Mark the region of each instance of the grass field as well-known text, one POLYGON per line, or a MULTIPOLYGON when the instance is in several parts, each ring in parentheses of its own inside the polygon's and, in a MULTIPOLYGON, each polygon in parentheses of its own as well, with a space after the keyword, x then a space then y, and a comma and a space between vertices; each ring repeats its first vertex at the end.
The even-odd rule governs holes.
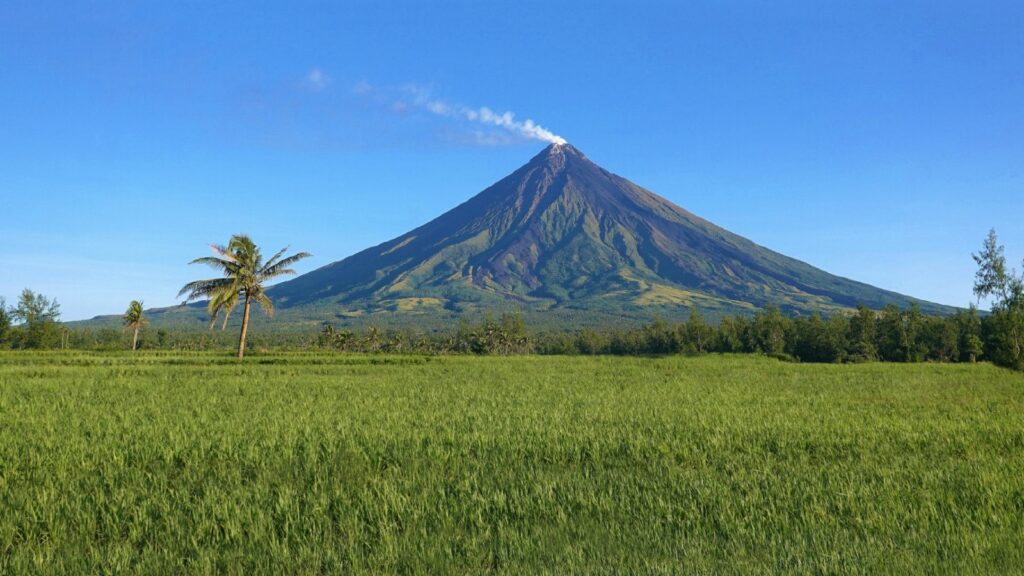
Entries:
POLYGON ((1024 573, 1024 375, 981 365, 797 365, 753 357, 645 358, 475 357, 418 358, 311 355, 252 356, 242 366, 222 355, 120 355, 0 353, 0 573, 7 574, 576 573, 580 574, 759 573, 1024 573))

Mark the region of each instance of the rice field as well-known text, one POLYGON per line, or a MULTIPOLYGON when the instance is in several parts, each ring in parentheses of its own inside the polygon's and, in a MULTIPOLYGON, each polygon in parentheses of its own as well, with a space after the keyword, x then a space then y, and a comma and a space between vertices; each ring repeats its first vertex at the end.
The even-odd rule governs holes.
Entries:
POLYGON ((402 357, 296 353, 254 355, 241 364, 222 354, 0 353, 0 574, 503 574, 1024 573, 1024 375, 984 365, 801 365, 750 356, 642 358, 570 357, 402 357))

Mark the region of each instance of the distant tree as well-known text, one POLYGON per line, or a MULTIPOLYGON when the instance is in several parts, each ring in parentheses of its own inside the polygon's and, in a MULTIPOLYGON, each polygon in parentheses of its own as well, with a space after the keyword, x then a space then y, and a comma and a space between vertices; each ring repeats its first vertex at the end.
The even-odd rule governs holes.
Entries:
POLYGON ((752 325, 752 340, 757 351, 772 355, 784 354, 786 349, 786 336, 789 321, 782 315, 780 310, 774 306, 768 306, 763 311, 756 313, 752 325))
POLYGON ((25 288, 21 294, 17 305, 13 311, 14 318, 25 323, 32 323, 50 321, 57 321, 60 315, 60 307, 56 300, 52 300, 40 294, 35 293, 29 289, 25 288))
POLYGON ((847 351, 849 346, 850 320, 848 316, 841 314, 835 314, 827 320, 828 346, 832 353, 833 361, 838 362, 844 362, 847 358, 847 351))
POLYGON ((976 335, 971 335, 968 340, 968 347, 965 349, 969 356, 969 361, 972 363, 976 362, 978 358, 982 355, 984 347, 982 339, 976 335))
POLYGON ((457 327, 451 337, 451 340, 447 347, 451 352, 462 353, 473 352, 472 348, 473 344, 477 337, 475 329, 466 317, 460 317, 457 327))
POLYGON ((0 346, 5 342, 12 323, 11 313, 8 309, 4 298, 0 296, 0 346))
MULTIPOLYGON (((841 362, 843 346, 835 343, 832 333, 831 321, 826 322, 816 313, 807 318, 794 322, 795 339, 794 346, 794 355, 800 360, 806 362, 841 362)), ((845 332, 845 325, 840 328, 840 332, 845 332)))
POLYGON ((355 334, 350 330, 342 330, 336 332, 334 336, 334 346, 340 351, 346 351, 352 346, 355 340, 355 334))
POLYGON ((225 313, 225 320, 240 299, 244 302, 243 316, 238 346, 238 358, 243 359, 249 323, 251 306, 254 302, 259 304, 270 317, 274 311, 272 300, 266 295, 264 283, 278 276, 296 273, 288 267, 311 254, 304 252, 284 257, 287 246, 265 262, 259 249, 249 236, 240 234, 232 236, 227 246, 212 245, 215 256, 195 259, 189 264, 206 264, 222 272, 224 277, 190 282, 181 289, 179 296, 186 295, 186 301, 207 297, 212 326, 220 312, 225 313))
POLYGON ((996 233, 993 228, 984 241, 982 251, 971 256, 978 266, 975 279, 974 292, 978 299, 991 298, 991 316, 988 320, 990 337, 988 344, 991 349, 990 356, 998 363, 1018 368, 1024 368, 1024 275, 1018 277, 1015 270, 1008 269, 1004 254, 1004 247, 999 245, 996 233))
POLYGON ((409 343, 408 335, 401 330, 388 331, 390 332, 386 335, 382 348, 385 352, 392 353, 404 353, 406 350, 409 343))
POLYGON ((714 345, 714 350, 727 353, 743 351, 744 346, 743 341, 743 333, 746 328, 747 322, 744 318, 737 316, 736 317, 728 316, 723 318, 720 322, 717 332, 714 345))
POLYGON ((376 353, 380 351, 382 344, 382 334, 380 329, 375 326, 371 326, 367 331, 364 341, 364 347, 367 352, 372 353, 376 353))
POLYGON ((20 346, 24 348, 46 348, 55 346, 61 337, 59 325, 60 307, 57 301, 36 293, 26 288, 21 294, 17 304, 11 312, 11 318, 22 323, 19 341, 20 346))
POLYGON ((623 355, 627 355, 650 354, 650 341, 648 337, 648 330, 642 331, 634 330, 620 331, 616 331, 611 334, 609 338, 608 350, 610 354, 623 355))
POLYGON ((978 299, 993 296, 997 299, 997 303, 1001 303, 1011 296, 1010 292, 1012 276, 1007 269, 1003 246, 998 244, 998 239, 995 229, 991 229, 983 243, 983 249, 976 254, 972 253, 972 258, 979 267, 975 275, 974 292, 978 299))
POLYGON ((324 322, 320 333, 319 333, 317 341, 319 346, 325 348, 329 348, 334 346, 337 331, 331 323, 324 322))
POLYGON ((516 311, 514 312, 506 312, 501 315, 499 322, 499 338, 498 351, 502 354, 521 354, 529 352, 531 348, 531 344, 525 321, 521 312, 516 311))
POLYGON ((901 345, 903 349, 904 361, 909 362, 921 362, 925 353, 925 347, 922 341, 922 334, 924 318, 917 303, 913 302, 909 308, 902 315, 903 325, 901 345))
POLYGON ((877 359, 877 351, 875 343, 876 325, 875 313, 864 305, 859 305, 855 314, 850 319, 849 323, 847 344, 849 357, 854 360, 865 361, 872 361, 877 359))
POLYGON ((132 300, 127 310, 122 319, 124 325, 127 330, 131 330, 133 333, 131 348, 134 352, 138 347, 138 339, 140 331, 147 321, 144 315, 143 303, 140 301, 132 300))
POLYGON ((946 362, 958 360, 960 356, 959 345, 959 327, 955 318, 948 318, 923 316, 920 343, 925 358, 932 361, 946 362))
POLYGON ((583 354, 582 350, 578 349, 575 344, 575 336, 564 332, 548 333, 537 343, 537 353, 544 355, 562 355, 583 354))
POLYGON ((95 335, 95 346, 99 348, 112 350, 121 348, 123 345, 123 333, 111 327, 106 327, 98 330, 95 335))
POLYGON ((607 334, 599 334, 591 328, 585 328, 575 334, 575 346, 581 354, 593 355, 598 354, 607 354, 609 345, 607 334))
POLYGON ((714 329, 705 322, 696 305, 691 304, 688 317, 685 325, 687 340, 696 353, 701 354, 705 353, 708 349, 714 334, 714 329))
POLYGON ((976 306, 972 303, 967 311, 960 311, 954 318, 958 328, 958 349, 961 355, 960 359, 974 363, 982 355, 983 349, 983 341, 981 337, 981 321, 978 315, 976 306))
POLYGON ((677 334, 668 324, 664 319, 657 317, 652 323, 644 328, 644 343, 641 345, 644 352, 651 354, 669 354, 678 352, 680 348, 677 334))
POLYGON ((903 314, 897 305, 890 303, 882 310, 877 322, 876 335, 876 348, 879 359, 890 362, 906 361, 906 356, 904 348, 906 337, 904 333, 904 321, 903 314))

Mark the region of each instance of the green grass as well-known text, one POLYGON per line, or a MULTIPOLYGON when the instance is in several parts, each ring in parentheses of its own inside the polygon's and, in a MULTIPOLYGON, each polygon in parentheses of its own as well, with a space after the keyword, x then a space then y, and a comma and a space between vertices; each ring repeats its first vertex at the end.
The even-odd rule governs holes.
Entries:
POLYGON ((616 574, 723 573, 1024 573, 1024 375, 981 365, 794 365, 753 357, 643 358, 411 358, 297 354, 251 357, 242 365, 218 355, 0 354, 0 574, 576 573, 616 574))

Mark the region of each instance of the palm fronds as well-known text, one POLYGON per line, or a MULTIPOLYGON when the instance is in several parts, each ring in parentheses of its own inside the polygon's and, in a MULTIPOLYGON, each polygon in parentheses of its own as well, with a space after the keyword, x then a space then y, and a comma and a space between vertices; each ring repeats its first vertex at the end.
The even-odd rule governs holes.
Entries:
POLYGON ((222 312, 224 329, 232 311, 241 299, 245 305, 239 347, 239 357, 243 355, 245 335, 247 330, 250 306, 255 300, 270 317, 274 311, 272 302, 265 292, 263 283, 278 276, 296 273, 289 266, 312 254, 304 252, 284 257, 287 247, 277 252, 264 263, 260 249, 248 235, 235 234, 226 245, 210 245, 214 255, 195 259, 189 264, 204 264, 222 272, 223 278, 199 280, 188 283, 177 294, 186 297, 186 302, 202 298, 208 298, 207 308, 210 315, 210 328, 214 326, 222 312))
POLYGON ((125 327, 129 329, 134 329, 135 327, 144 325, 147 321, 144 316, 143 303, 140 301, 132 300, 126 312, 122 318, 125 327))

